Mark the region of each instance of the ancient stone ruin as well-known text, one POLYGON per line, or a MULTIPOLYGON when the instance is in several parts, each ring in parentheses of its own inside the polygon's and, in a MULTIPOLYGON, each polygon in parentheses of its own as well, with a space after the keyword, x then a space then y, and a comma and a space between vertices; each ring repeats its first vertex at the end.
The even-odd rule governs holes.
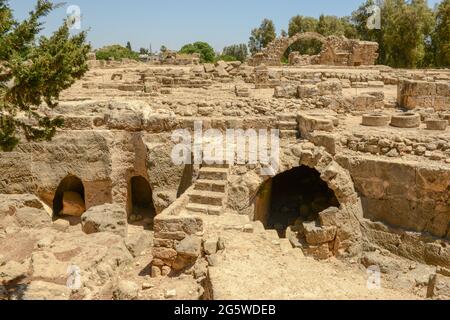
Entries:
POLYGON ((302 55, 298 52, 292 52, 289 56, 289 65, 322 65, 349 66, 374 65, 378 55, 378 43, 372 42, 355 40, 334 36, 326 37, 314 32, 306 32, 304 33, 299 33, 291 37, 282 37, 276 39, 260 52, 253 55, 248 61, 249 65, 256 66, 262 64, 270 66, 280 66, 284 54, 290 46, 299 41, 304 40, 316 40, 322 44, 322 48, 320 53, 316 55, 302 55))
MULTIPOLYGON (((52 115, 64 117, 65 125, 50 142, 22 142, 14 152, 0 153, 0 299, 329 299, 450 299, 450 284, 450 111, 448 70, 398 70, 374 65, 378 45, 340 38, 324 38, 314 34, 300 34, 292 38, 279 39, 247 63, 220 61, 214 64, 192 64, 94 63, 85 77, 63 93, 52 115), (282 54, 294 41, 311 36, 325 43, 320 55, 307 61, 319 65, 278 68, 282 54), (278 162, 250 162, 259 151, 254 149, 250 137, 273 131, 279 139, 270 141, 271 151, 278 150, 278 162), (224 150, 225 142, 251 150, 243 160, 233 154, 224 161, 210 161, 224 150), (202 161, 173 162, 186 145, 201 149, 202 161), (380 290, 367 289, 367 270, 379 270, 384 285, 380 290), (227 140, 221 140, 231 128, 238 133, 227 140)), ((194 160, 198 155, 186 153, 184 160, 194 160)))

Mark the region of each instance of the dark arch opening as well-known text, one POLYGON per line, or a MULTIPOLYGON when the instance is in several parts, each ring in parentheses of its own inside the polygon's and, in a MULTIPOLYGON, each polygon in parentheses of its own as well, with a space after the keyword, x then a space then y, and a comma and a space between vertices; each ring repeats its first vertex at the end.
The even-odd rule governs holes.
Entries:
POLYGON ((156 210, 154 206, 152 190, 148 181, 144 177, 140 176, 133 176, 130 181, 130 193, 129 197, 131 200, 131 206, 129 214, 129 222, 138 224, 153 225, 153 220, 156 214, 156 210))
POLYGON ((85 201, 85 191, 84 186, 82 182, 78 177, 74 176, 68 176, 62 180, 57 188, 53 202, 53 217, 62 216, 73 216, 78 217, 82 215, 86 210, 85 201))
POLYGON ((290 45, 284 53, 282 58, 284 62, 289 62, 289 57, 292 52, 297 52, 301 55, 307 56, 311 56, 318 55, 322 51, 324 44, 323 42, 317 39, 313 38, 301 38, 290 45))
POLYGON ((319 213, 330 207, 339 207, 339 203, 334 193, 320 177, 320 173, 316 170, 305 166, 300 166, 280 174, 265 182, 261 188, 256 202, 255 211, 255 220, 261 221, 267 229, 276 229, 281 238, 286 236, 286 230, 289 226, 296 225, 298 222, 315 221, 319 218, 319 213))

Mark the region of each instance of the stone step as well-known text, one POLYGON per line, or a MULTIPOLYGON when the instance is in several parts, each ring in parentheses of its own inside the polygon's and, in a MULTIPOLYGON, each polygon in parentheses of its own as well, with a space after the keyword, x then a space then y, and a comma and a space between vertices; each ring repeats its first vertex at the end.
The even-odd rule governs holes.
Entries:
POLYGON ((283 253, 287 253, 293 250, 294 249, 289 239, 280 239, 280 248, 282 252, 283 253))
POLYGON ((202 167, 203 168, 228 168, 231 166, 227 163, 219 164, 217 163, 209 164, 205 162, 203 162, 202 167))
POLYGON ((280 239, 277 231, 272 229, 268 229, 270 230, 266 230, 264 236, 265 234, 265 238, 270 241, 277 240, 279 241, 280 239))
POLYGON ((189 193, 190 203, 201 204, 217 206, 223 206, 225 202, 225 194, 220 192, 204 191, 198 190, 194 190, 189 193))
POLYGON ((201 180, 222 180, 226 181, 228 177, 229 168, 218 168, 206 167, 202 167, 199 172, 199 176, 201 180))
POLYGON ((194 188, 196 190, 208 191, 219 192, 225 193, 227 182, 222 180, 197 180, 197 181, 194 188))
POLYGON ((186 206, 186 210, 189 212, 196 213, 200 213, 210 215, 221 215, 223 212, 223 208, 220 206, 215 206, 202 204, 190 203, 186 206))
POLYGON ((298 135, 299 131, 297 130, 280 130, 280 138, 285 139, 295 138, 296 139, 298 135))
POLYGON ((296 114, 292 114, 284 113, 285 114, 281 114, 277 115, 277 119, 280 121, 289 121, 287 122, 295 121, 296 123, 297 119, 297 115, 296 114))
POLYGON ((277 124, 279 129, 282 130, 297 130, 298 128, 298 123, 293 121, 279 121, 277 124))

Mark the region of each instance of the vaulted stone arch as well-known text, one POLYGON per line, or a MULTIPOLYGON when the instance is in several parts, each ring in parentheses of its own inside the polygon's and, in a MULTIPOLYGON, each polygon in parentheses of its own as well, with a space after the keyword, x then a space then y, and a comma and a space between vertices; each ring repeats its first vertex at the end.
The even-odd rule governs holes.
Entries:
POLYGON ((249 65, 258 65, 263 63, 267 65, 274 66, 281 65, 281 61, 284 54, 290 46, 298 41, 303 40, 316 40, 322 43, 325 47, 327 42, 327 38, 315 32, 307 32, 303 33, 298 33, 291 37, 287 37, 277 38, 272 42, 261 52, 256 54, 248 60, 249 65))
MULTIPOLYGON (((337 229, 335 238, 333 241, 333 254, 340 256, 354 255, 360 252, 361 248, 362 235, 360 222, 363 217, 360 198, 355 190, 353 182, 349 172, 339 165, 327 151, 322 147, 317 147, 309 143, 301 143, 295 145, 289 150, 284 150, 280 160, 280 164, 277 176, 284 173, 295 172, 294 168, 304 167, 311 168, 326 185, 332 191, 338 202, 338 207, 329 217, 325 218, 322 216, 317 217, 317 225, 321 228, 327 228, 332 227, 337 229)), ((268 210, 270 203, 269 195, 266 187, 271 178, 269 178, 261 182, 258 196, 254 199, 255 220, 259 220, 261 215, 268 214, 260 211, 268 210)))
POLYGON ((323 44, 321 52, 315 56, 314 64, 350 66, 373 65, 378 57, 378 50, 379 46, 377 42, 361 41, 354 39, 348 39, 343 36, 333 36, 325 37, 315 32, 306 32, 304 33, 298 33, 291 37, 282 37, 276 39, 260 52, 253 55, 248 61, 249 66, 257 66, 263 64, 270 66, 280 66, 282 57, 286 51, 291 45, 300 40, 316 40, 323 44))

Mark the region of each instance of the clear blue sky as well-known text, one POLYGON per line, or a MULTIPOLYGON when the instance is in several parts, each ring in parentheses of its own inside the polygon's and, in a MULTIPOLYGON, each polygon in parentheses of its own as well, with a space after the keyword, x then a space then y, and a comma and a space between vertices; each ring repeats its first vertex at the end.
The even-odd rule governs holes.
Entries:
MULTIPOLYGON (((95 48, 110 44, 116 43, 125 45, 127 41, 131 42, 133 49, 137 50, 141 47, 149 47, 150 42, 154 51, 159 49, 163 44, 172 49, 178 49, 184 44, 196 41, 205 41, 211 44, 217 51, 221 51, 225 45, 240 43, 247 43, 251 29, 259 25, 263 18, 268 18, 273 20, 279 33, 281 29, 287 30, 289 19, 293 16, 298 14, 317 17, 322 14, 341 16, 348 15, 361 4, 364 0, 209 0, 83 0, 53 0, 58 2, 66 1, 66 5, 55 11, 48 17, 44 34, 48 34, 56 29, 66 15, 68 5, 76 5, 80 7, 82 16, 82 29, 89 29, 89 40, 95 48)), ((17 18, 24 18, 37 1, 35 0, 9 0, 17 18)), ((429 0, 431 6, 441 0, 429 0)))

